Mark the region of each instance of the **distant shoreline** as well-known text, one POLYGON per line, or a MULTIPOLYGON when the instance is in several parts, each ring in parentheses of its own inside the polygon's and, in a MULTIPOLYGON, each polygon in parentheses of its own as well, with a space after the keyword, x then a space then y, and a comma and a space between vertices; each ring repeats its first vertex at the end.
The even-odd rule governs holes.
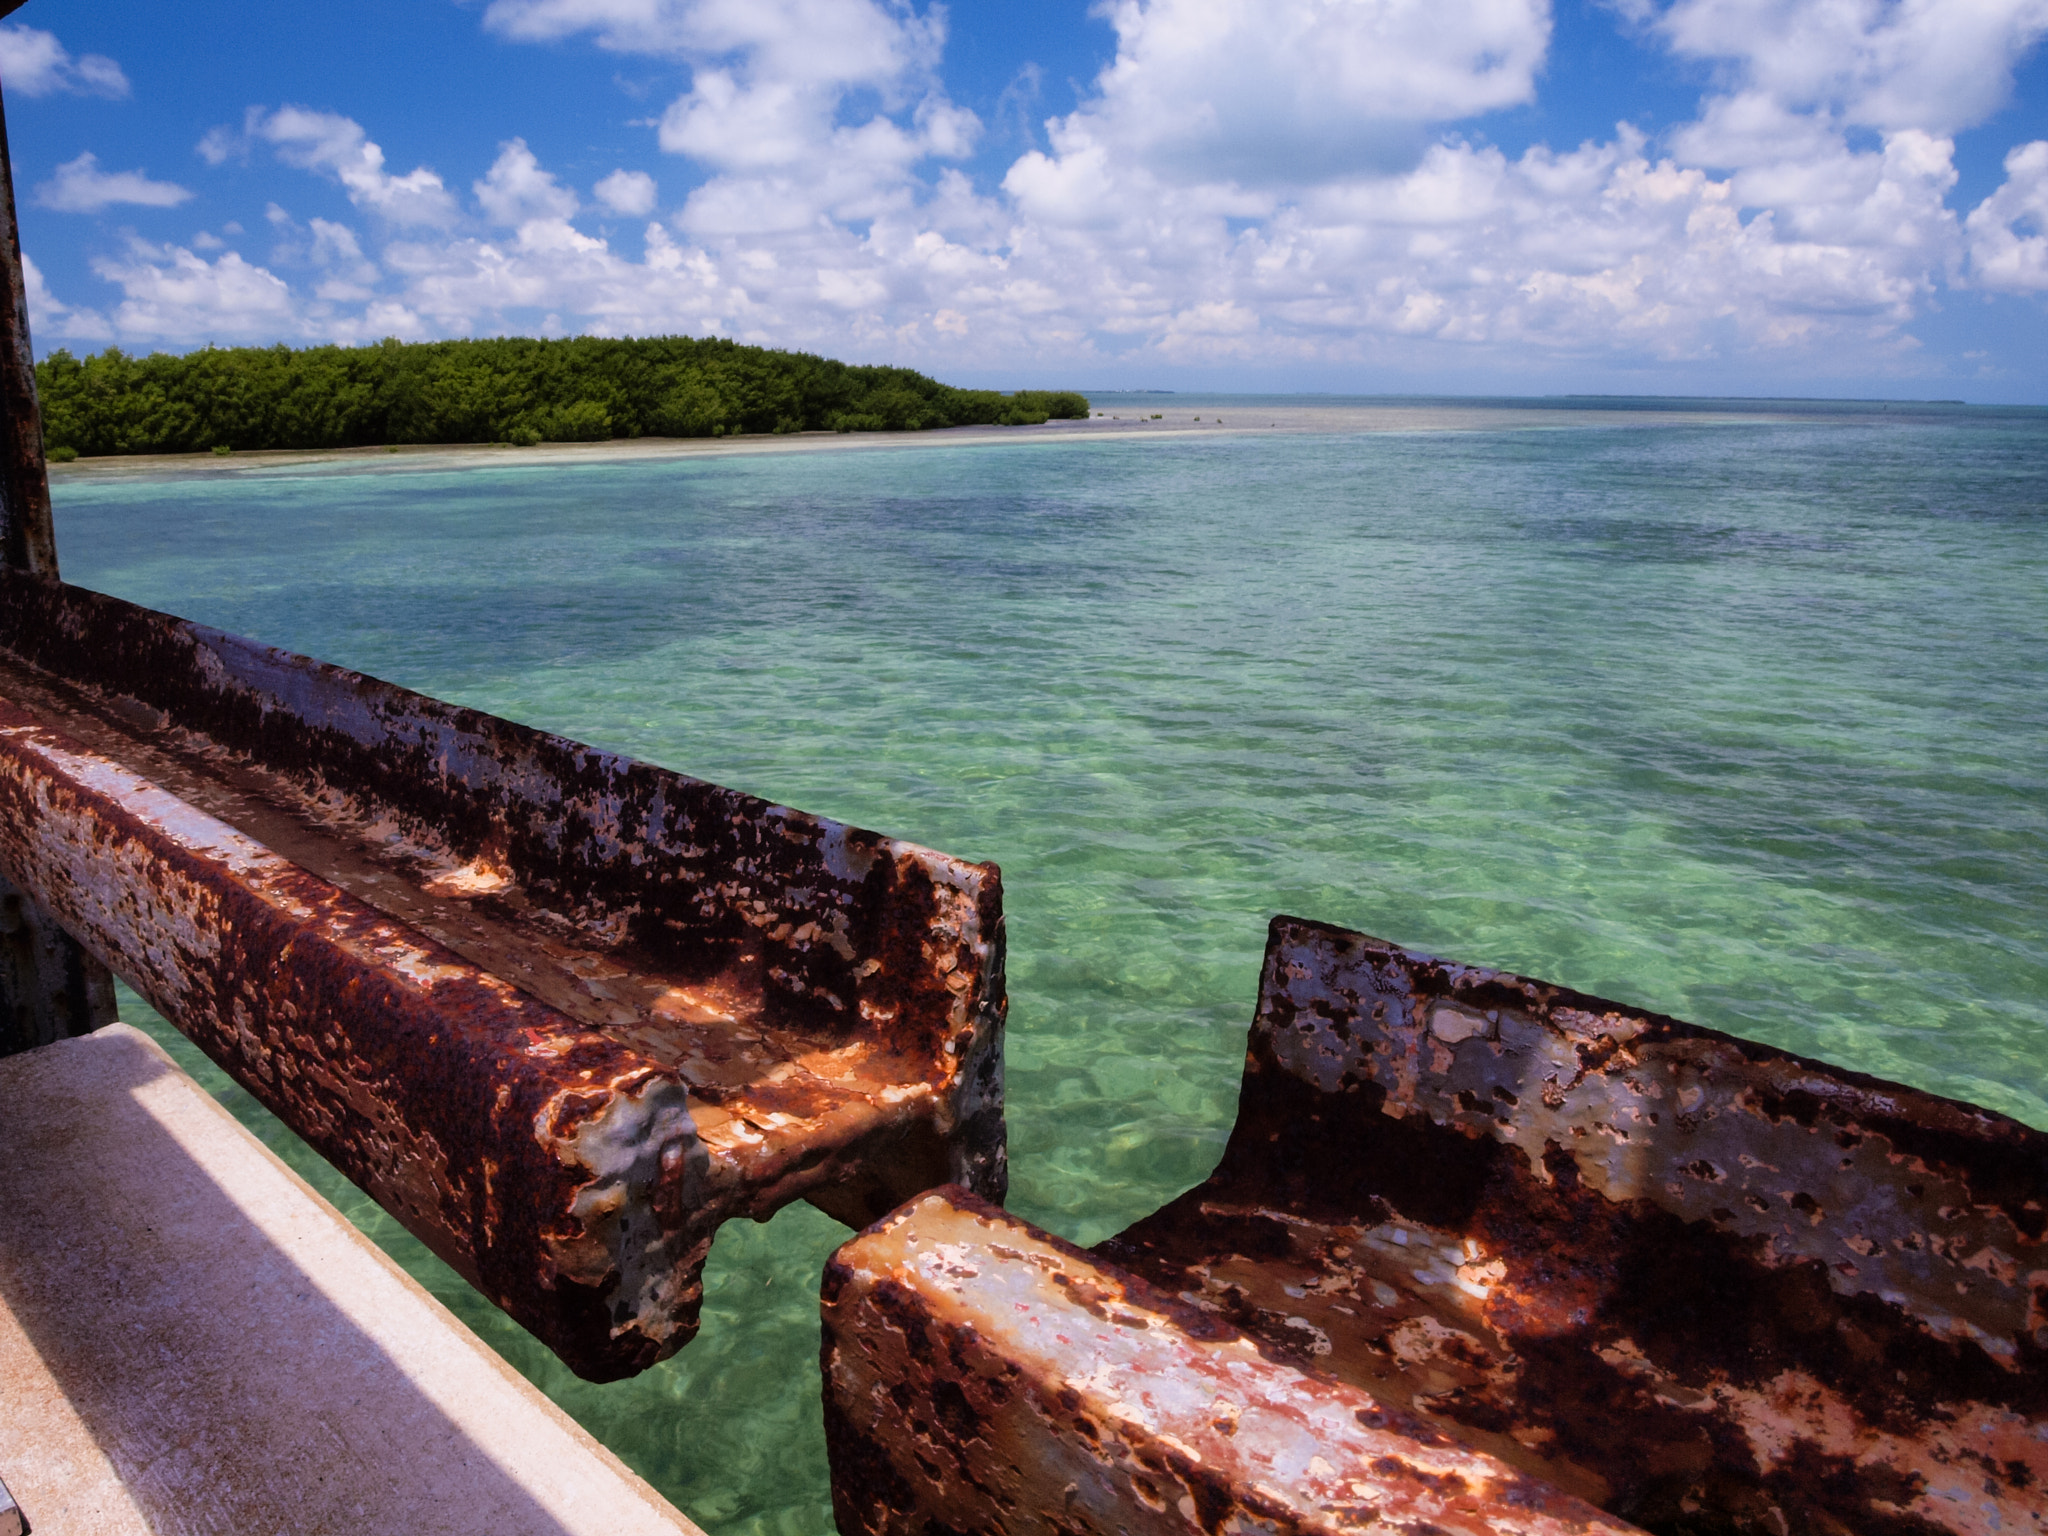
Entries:
POLYGON ((1354 434, 1566 429, 1637 429, 1781 421, 1783 416, 1732 409, 1687 411, 1592 410, 1533 400, 1525 405, 1463 405, 1443 402, 1342 405, 1217 401, 1184 395, 1173 400, 1173 420, 1151 420, 1152 413, 1112 414, 1022 426, 965 426, 912 431, 808 432, 679 438, 646 437, 589 442, 552 442, 523 447, 503 443, 427 444, 347 448, 246 450, 227 455, 196 453, 91 456, 49 466, 53 482, 177 476, 227 477, 283 471, 400 472, 492 466, 527 467, 718 458, 774 454, 1063 443, 1253 435, 1354 434))
POLYGON ((1174 436, 1229 430, 1216 426, 1145 424, 1105 419, 1054 421, 1034 426, 973 426, 893 432, 754 434, 719 437, 613 439, 604 441, 543 443, 525 448, 502 443, 428 444, 322 449, 274 449, 238 451, 230 455, 195 453, 90 456, 48 466, 53 480, 196 474, 222 476, 281 469, 391 470, 413 472, 434 467, 524 466, 683 459, 887 448, 1036 443, 1058 440, 1174 436))

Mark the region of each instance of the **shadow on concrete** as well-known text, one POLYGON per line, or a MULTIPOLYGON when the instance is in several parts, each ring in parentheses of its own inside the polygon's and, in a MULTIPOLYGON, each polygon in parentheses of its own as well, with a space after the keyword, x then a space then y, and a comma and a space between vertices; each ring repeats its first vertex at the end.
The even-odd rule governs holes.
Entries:
MULTIPOLYGON (((335 1219, 296 1189, 259 1223, 167 1125, 206 1132, 205 1113, 227 1117, 139 1034, 121 1027, 0 1062, 0 1297, 156 1532, 490 1532, 492 1536, 572 1536, 572 1531, 645 1528, 651 1510, 618 1482, 630 1506, 571 1528, 538 1500, 504 1462, 545 1448, 558 1431, 543 1419, 539 1445, 512 1432, 489 1446, 437 1404, 413 1377, 421 1361, 440 1361, 455 1372, 440 1387, 473 1374, 475 1344, 422 1313, 431 1326, 409 1328, 412 1372, 329 1295, 337 1285, 356 1285, 369 1304, 388 1307, 396 1333, 412 1321, 358 1238, 319 1229, 335 1219), (310 1274, 272 1233, 283 1234, 325 1272, 310 1274), (165 1091, 167 1077, 204 1100, 203 1109, 165 1091)), ((478 1400, 516 1391, 486 1368, 478 1400)), ((64 1535, 39 1515, 19 1477, 14 1484, 45 1536, 64 1535)), ((0 1424, 28 1411, 27 1404, 0 1404, 0 1424)), ((560 1447, 612 1471, 572 1440, 560 1447)))

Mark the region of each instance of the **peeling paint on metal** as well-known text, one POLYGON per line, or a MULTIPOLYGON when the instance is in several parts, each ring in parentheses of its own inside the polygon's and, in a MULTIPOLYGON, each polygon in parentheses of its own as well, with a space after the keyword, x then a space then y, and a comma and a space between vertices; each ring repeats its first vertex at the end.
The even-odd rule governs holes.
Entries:
MULTIPOLYGON (((4 110, 0 110, 0 566, 54 583, 59 574, 27 306, 4 110)), ((21 2, 16 0, 0 11, 2 16, 21 2)))
POLYGON ((1362 935, 1289 918, 1274 921, 1236 1127, 1214 1177, 1097 1251, 1249 1332, 1274 1354, 1366 1387, 1438 1427, 1654 1531, 1787 1531, 1888 1536, 2048 1531, 2048 1248, 2048 1137, 1989 1112, 1542 982, 1419 956, 1362 935))
POLYGON ((926 1198, 840 1250, 825 1282, 827 1413, 842 1530, 861 1532, 1440 1529, 1521 1530, 1531 1488, 1663 1536, 1999 1536, 2048 1531, 2048 1137, 1991 1113, 1545 983, 1419 956, 1356 933, 1282 917, 1271 932, 1236 1124, 1220 1167, 1203 1185, 1085 1255, 972 1205, 926 1198), (1360 1393, 1435 1457, 1450 1447, 1525 1478, 1459 1471, 1465 1496, 1429 1513, 1392 1509, 1368 1476, 1353 1490, 1315 1413, 1337 1391, 1360 1393), (1219 1374, 1219 1359, 1257 1361, 1250 1376, 1219 1374))
POLYGON ((1471 1450, 1354 1387, 1274 1362, 1247 1336, 957 1189, 927 1194, 841 1248, 823 1282, 826 1420, 839 1530, 847 1536, 975 1531, 1076 1536, 1086 1533, 1405 1532, 1460 1536, 1617 1536, 1630 1528, 1488 1455, 1471 1450))

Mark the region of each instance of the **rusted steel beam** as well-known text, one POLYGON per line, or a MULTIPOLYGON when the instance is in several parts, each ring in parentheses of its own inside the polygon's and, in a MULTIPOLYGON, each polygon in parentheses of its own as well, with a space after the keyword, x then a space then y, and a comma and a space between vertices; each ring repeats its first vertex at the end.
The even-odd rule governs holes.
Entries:
POLYGON ((1540 981, 1441 961, 1343 930, 1282 918, 1273 924, 1236 1127, 1214 1177, 1100 1251, 1247 1327, 1272 1350, 1365 1385, 1455 1433, 1657 1531, 1705 1528, 1891 1536, 2048 1529, 2048 1137, 1999 1115, 1540 981))
POLYGON ((1018 1536, 1157 1536, 1234 1531, 1439 1533, 1443 1536, 1611 1536, 1632 1529, 1490 1456, 1463 1446, 1352 1386, 1271 1360, 1251 1336, 955 1188, 926 1194, 839 1249, 827 1267, 823 1292, 826 1422, 839 1530, 846 1536, 979 1531, 1018 1536))
POLYGON ((699 1267, 716 1224, 806 1198, 855 1225, 948 1178, 999 1196, 1005 1180, 1001 1087, 1003 955, 998 871, 765 802, 58 583, 0 573, 0 871, 38 899, 221 1065, 579 1372, 601 1380, 634 1372, 685 1343, 696 1327, 699 1267))
POLYGON ((245 1084, 460 1272, 582 1370, 645 1365, 674 1340, 675 1288, 689 1286, 707 1234, 691 1229, 683 1203, 712 1173, 681 1083, 640 1056, 536 1003, 114 763, 69 741, 20 709, 0 705, 0 859, 20 883, 44 893, 78 933, 245 1084))
POLYGON ((88 1033, 117 1019, 112 975, 77 944, 38 903, 0 876, 0 1057, 88 1033))
MULTIPOLYGON (((1296 1373, 1265 1378, 1273 1424, 1338 1380, 1436 1433, 1654 1532, 1910 1536, 2048 1531, 2048 1136, 1993 1113, 1545 983, 1420 956, 1360 934, 1284 917, 1273 923, 1235 1129, 1211 1179, 1094 1251, 1100 1276, 1065 1261, 1064 1285, 1124 1295, 1133 1273, 1189 1309, 1172 1324, 1197 1340, 1213 1325, 1242 1330, 1266 1361, 1296 1373)), ((1014 1238, 960 1236, 942 1264, 898 1266, 901 1316, 952 1307, 956 1277, 994 1297, 1039 1284, 1014 1238)), ((978 1452, 974 1420, 940 1414, 871 1431, 924 1509, 920 1456, 948 1480, 978 1452)), ((1061 1354, 1070 1420, 1046 1429, 1072 1462, 1127 1387, 1099 1374, 1111 1329, 1061 1354)), ((916 1529, 883 1509, 913 1496, 862 1476, 874 1446, 840 1464, 861 1529, 916 1529)), ((932 1367, 883 1338, 867 1348, 874 1382, 922 1403, 932 1367)), ((1120 1519, 1145 1525, 1152 1495, 1129 1482, 1120 1519)), ((1027 1344, 1005 1325, 983 1347, 999 1363, 1027 1344)), ((1116 1447, 1096 1475, 1119 1487, 1129 1459, 1116 1447)), ((980 1528, 1009 1529, 1007 1508, 985 1501, 980 1528)), ((839 1415, 866 1413, 834 1385, 839 1415)), ((1049 1486, 1031 1484, 1028 1508, 1043 1509, 1049 1486)))
MULTIPOLYGON (((0 102, 0 568, 54 582, 58 571, 4 110, 0 102)), ((114 1020, 113 978, 37 902, 0 879, 0 1056, 89 1031, 114 1020)), ((1 16, 17 7, 5 4, 1 16)))
POLYGON ((35 378, 34 364, 3 102, 0 102, 0 565, 51 579, 59 575, 35 378))

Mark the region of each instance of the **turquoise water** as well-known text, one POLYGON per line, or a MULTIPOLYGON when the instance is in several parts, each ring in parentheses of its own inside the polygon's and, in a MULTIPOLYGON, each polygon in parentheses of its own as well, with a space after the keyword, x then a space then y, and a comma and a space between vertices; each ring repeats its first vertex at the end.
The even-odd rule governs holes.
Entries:
MULTIPOLYGON (((1094 1242, 1203 1177, 1227 1135, 1266 917, 1285 910, 1569 983, 2048 1122, 2048 412, 1742 405, 1714 420, 1643 408, 1630 426, 1558 409, 1412 407, 1413 431, 1371 431, 1387 412, 1344 401, 1122 400, 1113 409, 1283 419, 1271 434, 957 445, 557 466, 543 464, 58 482, 59 544, 70 579, 823 813, 1003 864, 1010 913, 1012 1206, 1067 1236, 1094 1242)), ((264 1134, 509 1358, 716 1536, 830 1529, 816 1406, 815 1275, 842 1231, 805 1207, 719 1237, 700 1342, 635 1382, 595 1388, 569 1376, 272 1123, 264 1134)))

